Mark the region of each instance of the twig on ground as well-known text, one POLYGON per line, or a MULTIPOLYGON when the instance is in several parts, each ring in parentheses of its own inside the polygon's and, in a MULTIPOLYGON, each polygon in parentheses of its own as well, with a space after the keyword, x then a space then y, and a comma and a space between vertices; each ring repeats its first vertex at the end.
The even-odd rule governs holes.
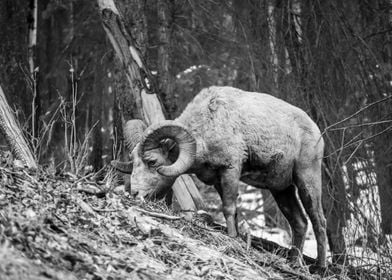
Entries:
POLYGON ((73 183, 76 184, 82 181, 89 182, 88 179, 94 176, 96 174, 94 173, 90 173, 88 174, 83 176, 77 179, 75 179, 77 180, 73 183))
POLYGON ((98 215, 97 214, 92 208, 90 205, 85 202, 80 198, 78 197, 74 197, 73 199, 74 203, 76 203, 81 209, 90 214, 94 216, 98 215))
POLYGON ((114 212, 121 211, 121 209, 102 209, 94 207, 91 206, 92 209, 97 212, 114 212))
POLYGON ((37 179, 29 174, 28 173, 26 170, 22 170, 23 174, 27 177, 33 182, 37 185, 39 185, 39 183, 37 179))
POLYGON ((97 187, 93 185, 80 185, 76 187, 77 191, 92 195, 94 195, 99 196, 97 197, 103 196, 107 193, 106 192, 97 187))
POLYGON ((161 213, 154 212, 143 210, 145 209, 138 208, 134 208, 138 211, 144 214, 154 217, 170 220, 178 220, 183 219, 183 217, 173 216, 161 213))

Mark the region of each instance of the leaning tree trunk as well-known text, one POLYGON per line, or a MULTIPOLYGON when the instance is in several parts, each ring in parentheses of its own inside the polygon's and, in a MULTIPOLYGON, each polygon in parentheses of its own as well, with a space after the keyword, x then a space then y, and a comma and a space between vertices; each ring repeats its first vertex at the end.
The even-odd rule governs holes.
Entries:
POLYGON ((13 153, 18 159, 22 160, 27 167, 32 168, 38 168, 34 157, 25 139, 16 119, 15 118, 13 112, 9 106, 1 86, 0 87, 0 126, 10 146, 13 153))
MULTIPOLYGON (((165 120, 161 105, 158 99, 153 86, 151 76, 138 49, 135 45, 134 40, 125 27, 124 22, 113 0, 98 0, 98 3, 103 26, 117 55, 121 62, 127 77, 129 83, 131 87, 131 91, 137 105, 137 109, 145 122, 149 125, 155 123, 165 120)), ((174 193, 180 205, 183 210, 195 210, 204 206, 202 199, 192 179, 187 175, 183 175, 177 179, 173 186, 174 193)))

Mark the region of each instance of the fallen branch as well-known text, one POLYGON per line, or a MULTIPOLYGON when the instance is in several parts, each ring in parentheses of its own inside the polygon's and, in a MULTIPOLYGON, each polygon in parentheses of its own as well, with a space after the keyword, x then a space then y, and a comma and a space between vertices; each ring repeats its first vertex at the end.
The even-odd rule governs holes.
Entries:
POLYGON ((173 216, 161 213, 148 211, 145 210, 140 208, 134 208, 138 211, 144 214, 154 217, 170 220, 178 220, 183 219, 183 217, 173 216))

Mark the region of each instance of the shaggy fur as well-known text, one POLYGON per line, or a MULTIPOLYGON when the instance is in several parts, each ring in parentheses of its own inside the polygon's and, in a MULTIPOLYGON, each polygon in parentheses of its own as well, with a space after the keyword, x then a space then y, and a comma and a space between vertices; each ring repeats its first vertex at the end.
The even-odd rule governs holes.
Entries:
MULTIPOLYGON (((291 226, 293 234, 293 257, 298 257, 298 251, 302 251, 307 227, 307 221, 303 208, 308 214, 313 225, 318 246, 318 264, 325 267, 326 249, 326 223, 321 204, 321 163, 323 155, 324 143, 317 126, 304 111, 268 94, 247 92, 229 87, 211 87, 201 91, 174 122, 183 125, 197 141, 196 157, 193 166, 185 173, 194 173, 204 182, 215 186, 222 199, 229 235, 237 236, 236 203, 239 181, 261 188, 268 188, 291 226)), ((137 153, 138 145, 132 153, 133 169, 131 179, 132 189, 143 195, 152 190, 159 192, 170 186, 176 178, 162 176, 156 170, 158 166, 171 164, 173 155, 179 152, 163 143, 162 147, 145 152, 142 160, 137 153)))

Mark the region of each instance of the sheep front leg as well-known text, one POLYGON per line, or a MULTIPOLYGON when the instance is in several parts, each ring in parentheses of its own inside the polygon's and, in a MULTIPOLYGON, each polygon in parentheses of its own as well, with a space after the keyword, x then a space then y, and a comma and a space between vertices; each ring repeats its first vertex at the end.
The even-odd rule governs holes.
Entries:
POLYGON ((219 193, 221 197, 223 206, 223 213, 225 217, 227 225, 228 235, 231 237, 236 237, 238 233, 238 226, 237 211, 236 202, 238 195, 238 189, 240 174, 239 170, 235 168, 230 168, 224 170, 221 175, 219 186, 215 186, 219 193))

